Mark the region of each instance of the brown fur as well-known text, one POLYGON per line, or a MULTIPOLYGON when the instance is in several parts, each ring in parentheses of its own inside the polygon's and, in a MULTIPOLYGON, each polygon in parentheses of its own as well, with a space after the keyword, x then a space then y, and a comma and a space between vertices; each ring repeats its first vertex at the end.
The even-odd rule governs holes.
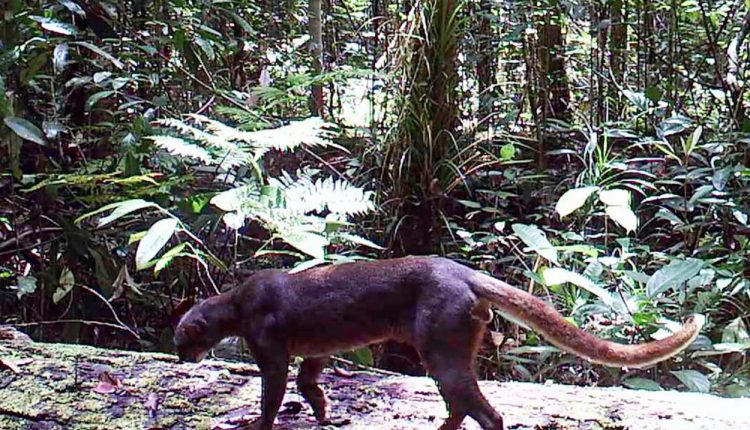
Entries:
POLYGON ((436 381, 449 410, 449 417, 439 429, 457 430, 467 414, 476 420, 484 430, 503 430, 503 419, 489 404, 479 390, 473 370, 474 359, 482 337, 491 305, 507 316, 528 325, 556 346, 595 362, 615 366, 640 367, 665 359, 686 348, 697 337, 703 318, 691 318, 681 331, 668 338, 639 345, 623 345, 599 339, 572 325, 542 300, 498 280, 447 259, 436 257, 411 257, 406 258, 320 267, 294 274, 269 270, 256 273, 239 287, 198 304, 183 317, 175 332, 175 345, 181 359, 197 361, 220 340, 229 336, 241 336, 245 338, 261 370, 263 386, 261 416, 253 428, 270 430, 283 398, 290 355, 305 357, 297 380, 300 392, 310 404, 317 419, 323 423, 326 418, 326 398, 316 382, 330 354, 389 339, 410 343, 418 351, 429 373, 436 381))

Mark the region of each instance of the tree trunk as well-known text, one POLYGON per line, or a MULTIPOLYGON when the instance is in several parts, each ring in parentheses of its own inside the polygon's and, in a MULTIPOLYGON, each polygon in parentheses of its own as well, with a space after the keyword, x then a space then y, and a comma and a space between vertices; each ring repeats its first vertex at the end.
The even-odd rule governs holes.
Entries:
POLYGON ((477 7, 479 11, 476 25, 477 33, 473 36, 477 41, 476 52, 479 57, 476 66, 476 73, 478 85, 479 101, 478 117, 481 122, 478 127, 478 131, 488 130, 490 126, 493 122, 491 117, 493 114, 494 108, 493 104, 494 92, 492 88, 495 83, 495 78, 497 71, 498 55, 493 45, 497 23, 493 23, 490 18, 493 13, 494 1, 482 0, 477 7))
MULTIPOLYGON (((311 37, 310 44, 310 50, 312 57, 312 69, 313 73, 316 77, 323 73, 323 39, 322 16, 322 0, 309 0, 308 20, 309 32, 311 37)), ((324 104, 323 89, 322 84, 313 84, 311 90, 310 108, 313 115, 318 116, 322 116, 324 104)))
POLYGON ((563 35, 558 14, 553 16, 547 15, 544 22, 539 26, 539 46, 538 51, 540 66, 540 83, 539 104, 543 110, 543 120, 550 119, 570 120, 569 106, 570 102, 570 94, 567 75, 565 71, 563 35))
POLYGON ((627 23, 625 19, 624 0, 613 0, 610 5, 611 38, 610 41, 610 69, 615 82, 609 85, 609 94, 613 104, 611 111, 611 119, 616 120, 620 119, 620 114, 622 107, 619 101, 621 97, 619 93, 618 87, 627 87, 625 80, 625 67, 627 60, 627 23))

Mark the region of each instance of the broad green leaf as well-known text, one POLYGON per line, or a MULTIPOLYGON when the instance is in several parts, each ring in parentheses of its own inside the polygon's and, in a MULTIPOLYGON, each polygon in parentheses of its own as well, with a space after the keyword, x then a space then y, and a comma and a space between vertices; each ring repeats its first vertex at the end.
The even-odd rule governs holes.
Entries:
POLYGON ((698 201, 708 195, 713 191, 714 187, 711 185, 704 185, 697 188, 694 193, 691 197, 688 202, 688 206, 692 209, 698 201))
POLYGON ((611 190, 604 190, 600 192, 599 197, 600 201, 606 205, 611 206, 630 206, 630 193, 628 190, 618 189, 613 189, 611 190))
POLYGON ((750 336, 748 333, 747 327, 741 317, 738 317, 731 322, 723 329, 722 338, 722 343, 743 343, 750 342, 750 336))
POLYGON ((571 283, 590 292, 598 297, 606 304, 611 306, 612 302, 611 294, 606 290, 596 285, 589 279, 577 273, 561 268, 547 268, 542 273, 546 286, 560 285, 566 283, 571 283))
POLYGON ((556 264, 558 263, 558 256, 557 252, 540 229, 533 225, 517 224, 513 224, 512 229, 516 235, 520 238, 529 249, 536 252, 546 259, 556 264))
POLYGON ((712 184, 717 191, 724 191, 725 188, 728 182, 732 177, 736 169, 732 166, 715 170, 711 180, 712 184))
POLYGON ((634 212, 628 206, 607 206, 605 209, 606 214, 614 221, 628 232, 635 231, 638 224, 638 219, 634 212))
POLYGON ((209 60, 215 60, 215 53, 211 43, 207 40, 197 35, 194 40, 196 43, 206 55, 209 60))
POLYGON ((31 141, 40 145, 46 145, 46 141, 42 132, 37 126, 25 119, 17 117, 4 117, 4 123, 20 137, 23 139, 31 141))
POLYGON ((227 212, 238 211, 241 207, 241 202, 248 199, 257 200, 257 196, 252 196, 257 193, 256 187, 251 185, 246 185, 227 190, 220 193, 211 198, 210 203, 223 211, 227 212))
POLYGON ((112 292, 112 286, 115 277, 111 259, 105 254, 98 249, 90 247, 86 247, 88 252, 94 260, 94 271, 97 283, 104 293, 111 296, 112 292))
POLYGON ((690 127, 692 123, 692 120, 684 116, 680 115, 675 115, 675 116, 668 118, 662 122, 658 128, 658 132, 660 132, 662 136, 668 136, 680 133, 690 127))
POLYGON ((467 200, 458 200, 456 201, 466 207, 473 209, 479 209, 483 206, 478 202, 467 200))
POLYGON ((600 278, 602 274, 604 269, 602 264, 597 260, 599 259, 595 259, 589 263, 584 270, 583 275, 590 279, 596 279, 600 278))
POLYGON ((140 241, 136 253, 135 261, 137 270, 141 270, 149 265, 149 263, 167 243, 174 233, 178 225, 178 220, 173 218, 165 218, 153 224, 149 229, 144 237, 140 241))
POLYGON ((635 378, 629 378, 623 381, 622 383, 625 387, 633 389, 651 391, 663 391, 663 388, 656 382, 652 380, 643 378, 633 377, 635 378))
POLYGON ((644 112, 648 109, 649 101, 647 97, 646 97, 644 93, 640 93, 629 90, 623 90, 622 92, 625 97, 630 101, 632 105, 636 107, 639 111, 644 112))
POLYGON ((114 209, 112 213, 109 215, 100 219, 98 223, 98 227, 102 227, 130 213, 149 207, 157 207, 157 204, 140 199, 133 199, 108 205, 102 208, 104 210, 114 209))
POLYGON ((556 205, 555 210, 557 211, 561 218, 570 214, 585 204, 586 200, 595 192, 599 189, 599 187, 593 186, 571 189, 567 191, 561 196, 556 205))
POLYGON ((646 88, 645 94, 648 99, 654 102, 656 102, 660 101, 664 93, 660 88, 655 86, 651 86, 646 88))
POLYGON ((670 372, 682 382, 690 391, 703 393, 707 393, 710 391, 711 383, 708 377, 695 370, 683 370, 681 371, 674 371, 670 372))
POLYGON ((101 85, 103 83, 110 79, 112 75, 112 72, 106 71, 102 71, 94 73, 93 77, 94 83, 101 85))
POLYGON ((367 347, 363 347, 358 349, 351 352, 352 361, 357 364, 367 366, 372 366, 374 362, 373 356, 371 350, 367 347))
POLYGON ((95 107, 96 103, 105 98, 115 94, 115 91, 111 90, 104 90, 106 91, 101 91, 94 94, 89 97, 86 103, 85 107, 86 111, 90 111, 95 107))
POLYGON ((147 231, 143 231, 135 233, 134 233, 129 236, 128 245, 131 245, 139 241, 146 235, 147 231))
POLYGON ((606 136, 610 137, 621 138, 627 138, 636 139, 641 136, 637 133, 628 129, 606 129, 605 132, 606 136))
POLYGON ((703 130, 703 127, 699 125, 694 131, 692 135, 691 134, 690 144, 691 148, 696 148, 701 138, 703 130))
POLYGON ((236 212, 229 212, 223 215, 222 220, 229 228, 234 230, 238 230, 244 226, 246 220, 246 216, 241 210, 236 212))
POLYGON ((324 259, 312 259, 300 263, 296 265, 293 269, 291 269, 288 273, 292 274, 300 272, 319 265, 327 263, 328 261, 324 259))
POLYGON ((708 346, 713 349, 708 350, 704 349, 704 350, 697 351, 692 354, 692 358, 717 356, 727 354, 743 353, 750 349, 750 340, 742 343, 719 343, 708 346))
POLYGON ((652 298, 670 288, 687 281, 698 274, 705 264, 702 260, 691 258, 683 260, 675 260, 660 269, 651 276, 646 287, 648 296, 652 298))
POLYGON ((38 16, 30 16, 29 18, 39 23, 40 23, 41 27, 51 32, 68 36, 76 34, 77 32, 75 27, 69 24, 58 21, 50 18, 38 16))
POLYGON ((251 34, 255 33, 252 27, 248 22, 235 12, 227 9, 222 9, 230 15, 237 25, 243 29, 246 33, 251 34))
POLYGON ((154 274, 157 274, 169 265, 173 259, 181 253, 187 245, 186 243, 180 243, 166 252, 157 260, 154 269, 154 274))
POLYGON ((668 209, 664 207, 661 207, 654 216, 659 219, 664 219, 668 221, 673 225, 680 226, 684 225, 684 222, 676 215, 668 209))
POLYGON ((296 230, 298 231, 279 232, 279 237, 287 243, 302 252, 314 258, 321 259, 325 258, 325 248, 329 243, 325 237, 315 233, 296 230))
POLYGON ((85 11, 77 4, 71 0, 58 0, 58 4, 59 3, 65 7, 71 12, 82 17, 85 17, 85 11))
POLYGON ((579 244, 575 244, 575 245, 555 246, 555 250, 566 252, 578 253, 593 257, 598 257, 600 251, 596 248, 592 246, 588 245, 579 244))
POLYGON ((357 235, 346 233, 338 233, 336 236, 348 242, 358 245, 360 245, 375 249, 382 250, 385 248, 365 238, 361 237, 357 235))
POLYGON ((91 44, 92 43, 77 41, 79 42, 70 42, 70 44, 76 44, 82 46, 103 57, 110 61, 113 65, 119 69, 124 69, 124 64, 119 60, 110 54, 95 45, 91 44))

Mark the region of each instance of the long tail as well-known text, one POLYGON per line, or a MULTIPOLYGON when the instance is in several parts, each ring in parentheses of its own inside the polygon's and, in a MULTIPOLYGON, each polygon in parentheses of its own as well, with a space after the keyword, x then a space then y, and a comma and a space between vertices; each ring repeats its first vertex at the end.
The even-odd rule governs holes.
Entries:
POLYGON ((479 296, 488 300, 511 319, 523 322, 551 343, 561 349, 597 363, 609 366, 638 368, 647 366, 669 358, 684 350, 694 341, 705 321, 705 317, 699 314, 693 315, 688 318, 680 331, 667 338, 636 345, 626 345, 600 339, 577 327, 567 321, 552 307, 540 299, 532 295, 490 276, 475 271, 469 282, 472 291, 479 296))

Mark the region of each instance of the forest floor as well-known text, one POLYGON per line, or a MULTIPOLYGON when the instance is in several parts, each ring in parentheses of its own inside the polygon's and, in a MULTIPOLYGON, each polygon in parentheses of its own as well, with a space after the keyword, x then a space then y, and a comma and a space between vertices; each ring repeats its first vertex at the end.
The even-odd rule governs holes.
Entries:
MULTIPOLYGON (((0 429, 194 429, 229 430, 241 428, 259 416, 260 377, 257 368, 250 365, 210 360, 197 364, 180 363, 171 355, 108 350, 78 345, 36 343, 15 331, 0 328, 0 429)), ((542 384, 481 382, 482 390, 495 408, 504 415, 506 428, 510 430, 606 429, 615 430, 727 430, 750 429, 750 400, 721 398, 707 394, 638 391, 615 388, 598 388, 542 384)), ((436 429, 447 413, 434 384, 429 378, 384 376, 365 372, 342 376, 327 372, 321 380, 330 400, 331 425, 317 426, 309 408, 298 394, 291 373, 287 394, 275 430, 293 430, 317 428, 350 430, 369 429, 436 429)), ((475 430, 480 428, 468 418, 463 428, 475 430)))

